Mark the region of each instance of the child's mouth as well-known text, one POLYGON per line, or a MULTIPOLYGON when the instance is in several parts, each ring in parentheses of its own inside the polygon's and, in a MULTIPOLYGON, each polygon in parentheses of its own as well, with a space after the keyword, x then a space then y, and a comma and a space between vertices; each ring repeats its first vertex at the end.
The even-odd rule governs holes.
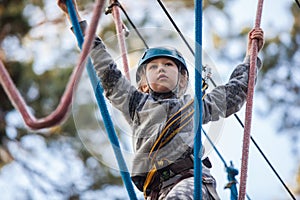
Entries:
POLYGON ((158 80, 168 78, 166 75, 162 74, 158 76, 158 80))

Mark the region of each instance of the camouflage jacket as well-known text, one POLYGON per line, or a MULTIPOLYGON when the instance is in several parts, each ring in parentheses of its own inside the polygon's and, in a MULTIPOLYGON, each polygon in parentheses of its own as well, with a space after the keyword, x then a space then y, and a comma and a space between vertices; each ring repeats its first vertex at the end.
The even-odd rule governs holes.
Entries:
MULTIPOLYGON (((91 57, 94 67, 101 82, 106 96, 113 106, 122 112, 132 129, 133 143, 135 154, 131 171, 131 176, 145 176, 151 168, 149 157, 149 152, 151 148, 161 132, 167 120, 182 107, 192 100, 192 95, 184 95, 177 99, 175 95, 166 97, 162 94, 155 94, 143 93, 137 90, 121 73, 113 59, 107 51, 101 40, 97 39, 91 53, 91 57)), ((244 62, 236 67, 232 73, 228 82, 224 85, 219 86, 206 94, 202 102, 202 114, 203 124, 225 118, 240 110, 246 99, 249 65, 249 58, 245 58, 244 62)), ((175 161, 189 148, 193 148, 194 131, 193 120, 188 124, 162 149, 160 149, 157 155, 157 160, 167 160, 169 164, 175 161)), ((261 63, 258 58, 257 68, 261 68, 261 63)), ((193 109, 192 105, 188 110, 190 113, 193 109)))

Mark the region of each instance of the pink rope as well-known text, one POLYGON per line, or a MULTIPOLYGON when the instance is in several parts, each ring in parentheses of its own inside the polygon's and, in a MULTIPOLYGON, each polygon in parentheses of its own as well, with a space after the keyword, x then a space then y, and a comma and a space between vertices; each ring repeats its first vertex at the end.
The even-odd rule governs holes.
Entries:
POLYGON ((30 112, 26 103, 13 82, 1 59, 0 61, 0 82, 13 105, 20 113, 25 123, 29 128, 33 129, 37 129, 48 128, 52 126, 56 125, 62 122, 66 117, 69 109, 72 102, 72 97, 73 93, 77 86, 77 81, 81 76, 83 70, 85 66, 85 61, 91 48, 94 38, 96 30, 97 25, 100 18, 100 12, 99 11, 103 8, 105 0, 98 0, 93 12, 93 16, 91 24, 88 30, 87 36, 83 46, 78 64, 74 69, 70 77, 69 81, 57 107, 51 114, 43 118, 38 119, 33 116, 30 112))
MULTIPOLYGON (((249 79, 248 86, 247 101, 246 105, 245 122, 244 132, 243 143, 242 159, 241 168, 240 182, 239 193, 239 200, 244 200, 246 195, 247 170, 248 166, 249 149, 250 139, 251 129, 252 115, 253 99, 255 82, 256 70, 256 63, 258 51, 257 42, 257 40, 253 40, 252 43, 251 55, 250 60, 250 64, 249 79)), ((255 28, 259 28, 260 26, 262 12, 263 4, 263 0, 259 0, 257 8, 256 19, 255 24, 255 28)))
MULTIPOLYGON (((119 7, 117 6, 113 6, 112 10, 112 14, 114 18, 116 29, 118 37, 118 39, 119 47, 121 52, 123 64, 124 72, 127 79, 130 80, 130 77, 128 63, 127 54, 127 50, 124 37, 123 28, 123 24, 120 16, 119 7)), ((112 0, 116 3, 118 1, 116 0, 112 0)))

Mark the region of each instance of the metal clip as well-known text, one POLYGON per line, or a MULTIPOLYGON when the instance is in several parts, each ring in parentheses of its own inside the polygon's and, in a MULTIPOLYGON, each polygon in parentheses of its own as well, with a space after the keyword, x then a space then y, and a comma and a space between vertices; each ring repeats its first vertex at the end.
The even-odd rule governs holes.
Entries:
POLYGON ((203 66, 204 76, 204 80, 206 80, 211 79, 212 75, 212 68, 210 67, 206 64, 203 66))

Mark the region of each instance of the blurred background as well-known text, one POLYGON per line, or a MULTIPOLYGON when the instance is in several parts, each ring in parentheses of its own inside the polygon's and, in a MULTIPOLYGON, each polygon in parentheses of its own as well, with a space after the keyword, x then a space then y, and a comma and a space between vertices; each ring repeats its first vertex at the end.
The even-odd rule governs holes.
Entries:
MULTIPOLYGON (((13 107, 2 87, 0 89, 0 200, 81 199, 129 199, 122 183, 118 169, 114 167, 115 157, 110 152, 110 146, 87 78, 84 74, 79 85, 79 89, 75 92, 73 106, 67 119, 61 125, 42 130, 34 131, 27 128, 20 114, 13 107)), ((284 1, 274 0, 264 2, 261 26, 265 33, 265 45, 259 56, 264 63, 258 77, 254 99, 252 130, 252 136, 296 198, 300 198, 300 144, 299 140, 300 120, 300 72, 299 68, 300 58, 300 9, 293 0, 284 1)), ((79 58, 79 49, 75 38, 70 30, 70 25, 54 0, 27 0, 23 1, 11 0, 0 0, 0 57, 10 74, 14 82, 30 108, 31 112, 38 118, 46 116, 57 107, 71 73, 79 58)), ((257 1, 235 0, 203 0, 203 48, 214 64, 212 75, 218 77, 218 84, 226 83, 234 67, 242 61, 245 55, 248 31, 254 26, 256 13, 257 1)), ((177 45, 181 39, 157 2, 144 0, 136 1, 123 0, 121 3, 136 27, 144 29, 145 39, 150 44, 157 44, 162 40, 167 40, 172 44, 177 45)), ((293 199, 280 182, 255 146, 251 142, 248 172, 247 193, 251 199, 278 200, 293 199)), ((243 129, 234 117, 229 117, 220 129, 220 134, 215 144, 227 163, 233 161, 234 166, 239 170, 242 150, 243 129)), ((164 3, 180 30, 188 38, 194 38, 194 0, 165 0, 164 3)), ((115 37, 115 27, 112 16, 102 13, 97 33, 106 42, 110 51, 118 58, 118 48, 115 37)), ((224 165, 213 150, 209 155, 213 164, 212 173, 217 180, 217 189, 222 199, 230 199, 230 191, 223 188, 228 182, 224 165)), ((130 156, 132 152, 129 130, 123 119, 109 106, 123 148, 130 156)), ((78 0, 78 6, 83 19, 90 21, 94 2, 89 0, 78 0)), ((133 28, 121 11, 121 16, 130 33, 134 34, 133 28)), ((134 53, 130 54, 130 63, 133 67, 139 59, 134 53)), ((127 41, 128 49, 135 49, 136 42, 127 41)), ((245 113, 243 108, 237 115, 243 120, 245 113)), ((142 194, 137 191, 138 196, 142 200, 142 194)), ((210 89, 214 86, 208 82, 210 89)))

